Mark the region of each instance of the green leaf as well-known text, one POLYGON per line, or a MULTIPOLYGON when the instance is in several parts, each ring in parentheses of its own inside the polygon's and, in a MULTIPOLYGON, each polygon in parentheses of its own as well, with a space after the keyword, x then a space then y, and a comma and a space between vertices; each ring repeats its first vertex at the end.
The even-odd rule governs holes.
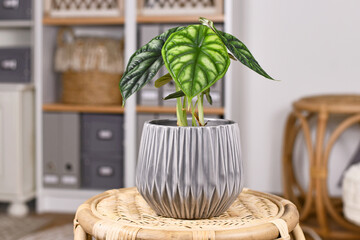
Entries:
POLYGON ((186 27, 177 27, 171 29, 164 33, 154 38, 148 43, 136 51, 131 57, 128 63, 125 71, 120 81, 120 90, 122 94, 123 100, 123 104, 125 104, 126 99, 130 97, 134 93, 141 89, 148 82, 152 79, 163 65, 164 64, 163 59, 161 54, 161 50, 165 42, 172 33, 176 32, 185 28, 186 27))
POLYGON ((165 65, 174 80, 189 99, 189 102, 194 97, 212 85, 218 80, 223 77, 229 67, 230 61, 227 50, 219 37, 208 27, 201 25, 191 25, 186 28, 176 32, 171 35, 163 46, 162 53, 165 65))
POLYGON ((210 105, 212 105, 213 101, 212 102, 212 98, 210 94, 210 88, 208 88, 208 89, 204 91, 204 93, 206 97, 206 98, 210 105))
POLYGON ((236 61, 238 60, 230 53, 228 53, 230 59, 236 61))
POLYGON ((170 94, 164 98, 162 99, 167 100, 177 98, 185 96, 184 92, 181 90, 178 91, 170 94))
POLYGON ((167 83, 171 82, 172 78, 170 74, 168 73, 165 75, 164 75, 156 80, 155 83, 155 87, 158 88, 162 87, 162 86, 167 84, 167 83))
POLYGON ((207 26, 213 30, 226 46, 231 53, 243 64, 254 71, 263 76, 269 79, 273 80, 275 80, 271 77, 264 71, 248 49, 241 41, 234 36, 230 34, 217 30, 214 26, 213 22, 205 18, 201 17, 199 20, 201 23, 207 26))

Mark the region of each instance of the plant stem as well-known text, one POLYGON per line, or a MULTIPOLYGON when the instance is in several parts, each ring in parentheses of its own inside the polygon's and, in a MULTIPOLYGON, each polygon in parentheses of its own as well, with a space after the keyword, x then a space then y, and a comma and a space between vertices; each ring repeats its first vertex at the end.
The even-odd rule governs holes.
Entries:
POLYGON ((190 103, 192 118, 192 126, 196 126, 196 123, 195 110, 196 105, 193 104, 191 100, 189 103, 190 103))
POLYGON ((186 122, 186 126, 188 125, 187 120, 187 114, 186 107, 187 97, 185 96, 183 97, 182 112, 182 117, 185 121, 186 122))
POLYGON ((204 117, 204 113, 203 102, 204 94, 202 93, 201 92, 198 96, 198 112, 200 125, 203 126, 205 125, 204 117))
MULTIPOLYGON (((179 126, 187 126, 186 112, 186 110, 184 115, 184 112, 183 107, 180 96, 178 99, 177 97, 176 109, 177 121, 179 126)), ((175 84, 176 90, 177 91, 179 91, 180 88, 175 84)), ((184 96, 184 102, 185 100, 186 96, 185 98, 184 96)))

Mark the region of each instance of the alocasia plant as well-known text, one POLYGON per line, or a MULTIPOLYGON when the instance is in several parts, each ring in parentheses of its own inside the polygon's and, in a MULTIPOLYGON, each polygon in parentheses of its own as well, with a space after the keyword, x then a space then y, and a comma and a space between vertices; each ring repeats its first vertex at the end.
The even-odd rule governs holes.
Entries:
POLYGON ((179 27, 173 28, 162 34, 154 38, 135 52, 130 59, 123 75, 120 81, 120 88, 123 98, 123 104, 125 104, 126 99, 139 90, 154 77, 162 66, 165 65, 169 73, 156 80, 155 86, 160 87, 174 80, 176 91, 163 99, 177 98, 176 108, 177 117, 179 126, 187 126, 187 111, 190 110, 192 117, 192 126, 203 126, 206 124, 204 120, 203 101, 204 95, 211 105, 212 102, 210 92, 210 88, 213 84, 224 76, 230 64, 230 58, 234 60, 238 60, 243 64, 268 79, 272 79, 261 67, 244 44, 235 37, 230 34, 217 30, 214 26, 213 22, 204 18, 200 18, 201 25, 192 25, 185 27, 179 27), (192 99, 197 98, 195 102, 192 99))

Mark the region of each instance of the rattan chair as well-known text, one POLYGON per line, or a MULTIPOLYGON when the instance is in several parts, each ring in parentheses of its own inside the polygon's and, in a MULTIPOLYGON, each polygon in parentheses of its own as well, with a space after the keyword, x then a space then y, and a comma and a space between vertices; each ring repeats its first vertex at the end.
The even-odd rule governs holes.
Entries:
POLYGON ((135 188, 123 188, 125 189, 111 190, 107 191, 88 200, 78 208, 74 222, 74 230, 75 240, 80 240, 91 239, 91 235, 97 239, 115 240, 120 239, 128 240, 139 239, 163 240, 166 239, 182 239, 207 240, 222 239, 226 240, 237 239, 290 239, 290 234, 296 239, 305 239, 302 231, 298 224, 299 216, 298 212, 294 204, 289 201, 276 196, 246 189, 245 188, 238 198, 228 210, 220 216, 209 219, 195 220, 188 220, 168 218, 157 216, 155 213, 148 205, 135 188))
POLYGON ((293 103, 293 111, 289 114, 286 125, 283 146, 283 172, 284 194, 286 198, 295 203, 300 211, 300 221, 305 226, 305 221, 315 214, 317 222, 308 225, 324 238, 347 239, 360 239, 360 227, 353 224, 344 219, 341 212, 341 202, 335 199, 331 199, 328 193, 327 178, 328 180, 328 163, 330 154, 335 143, 342 133, 351 126, 360 122, 360 95, 323 95, 303 98, 293 103), (309 160, 309 180, 308 189, 304 189, 299 183, 296 177, 293 165, 293 156, 295 140, 301 130, 304 134, 309 160), (336 115, 340 115, 346 117, 335 129, 330 135, 328 139, 325 138, 326 127, 330 117, 336 115), (311 135, 311 129, 309 121, 316 116, 316 136, 314 144, 311 135), (330 219, 337 224, 330 225, 330 219))

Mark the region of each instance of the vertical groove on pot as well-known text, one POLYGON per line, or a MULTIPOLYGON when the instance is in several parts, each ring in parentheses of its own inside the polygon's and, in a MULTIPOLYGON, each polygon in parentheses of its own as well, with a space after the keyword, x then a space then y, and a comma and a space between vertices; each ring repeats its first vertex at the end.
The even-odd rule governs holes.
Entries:
MULTIPOLYGON (((234 123, 230 123, 223 125, 204 127, 171 127, 147 122, 144 126, 139 155, 136 179, 138 190, 152 208, 160 215, 169 217, 189 219, 206 218, 219 215, 228 209, 241 191, 242 169, 240 155, 240 135, 238 125, 234 123)), ((223 122, 219 120, 211 120, 223 122)))

